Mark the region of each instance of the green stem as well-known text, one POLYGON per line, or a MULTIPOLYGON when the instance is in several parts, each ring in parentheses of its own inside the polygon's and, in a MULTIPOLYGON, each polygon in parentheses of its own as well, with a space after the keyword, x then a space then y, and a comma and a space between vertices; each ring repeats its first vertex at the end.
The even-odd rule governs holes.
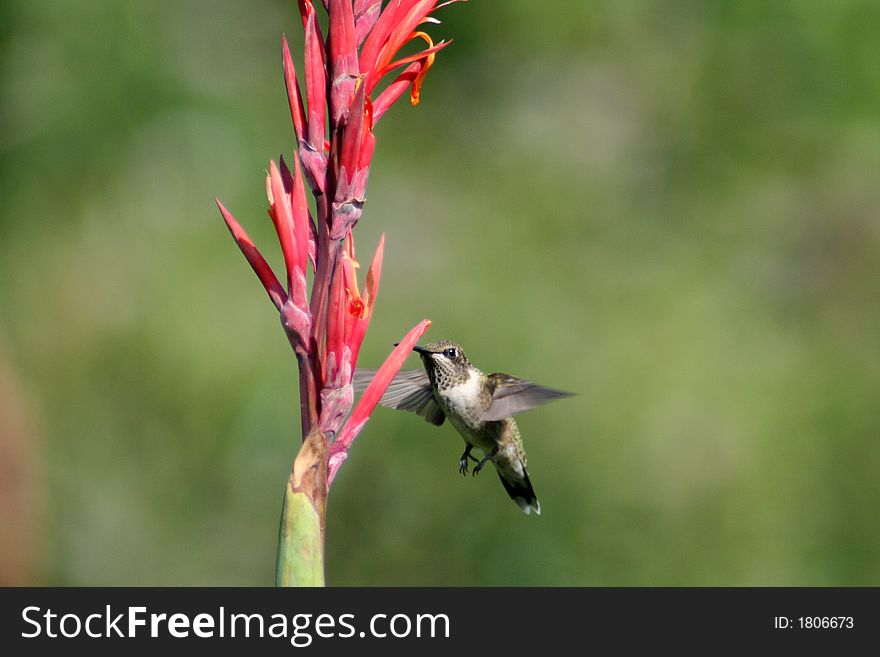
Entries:
POLYGON ((283 587, 321 587, 325 586, 324 571, 324 548, 327 466, 327 453, 325 437, 315 428, 306 438, 295 460, 285 491, 282 508, 277 555, 275 585, 283 587))

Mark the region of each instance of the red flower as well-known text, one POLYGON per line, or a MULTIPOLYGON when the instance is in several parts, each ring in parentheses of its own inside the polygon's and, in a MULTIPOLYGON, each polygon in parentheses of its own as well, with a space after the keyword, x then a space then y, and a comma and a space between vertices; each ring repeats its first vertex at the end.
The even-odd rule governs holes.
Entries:
POLYGON ((359 266, 354 257, 353 237, 350 233, 346 239, 346 248, 342 253, 338 262, 330 293, 327 328, 326 353, 324 359, 324 370, 320 427, 325 434, 335 436, 353 401, 353 390, 351 385, 359 350, 371 318, 379 283, 384 249, 384 235, 382 236, 367 274, 363 296, 359 293, 356 271, 359 266))
POLYGON ((282 64, 297 148, 292 173, 282 159, 271 163, 266 185, 270 213, 281 247, 287 277, 283 286, 235 218, 217 201, 229 230, 280 313, 282 324, 299 359, 302 427, 306 434, 317 425, 329 446, 331 479, 378 401, 415 342, 431 324, 426 319, 413 328, 381 368, 346 424, 354 400, 351 382, 360 348, 374 310, 384 250, 384 236, 380 241, 360 292, 352 229, 361 216, 375 143, 374 124, 409 88, 411 104, 418 104, 421 86, 438 52, 450 42, 436 43, 418 27, 424 23, 439 23, 429 14, 450 2, 438 4, 438 0, 390 0, 383 9, 381 0, 322 0, 329 17, 327 36, 322 35, 312 0, 297 0, 304 30, 304 96, 286 39, 282 38, 282 64), (416 53, 398 58, 399 51, 412 40, 423 40, 427 47, 416 53), (404 68, 374 99, 373 95, 387 74, 404 68), (304 180, 315 198, 315 218, 309 213, 304 180), (311 294, 307 286, 306 267, 310 259, 315 273, 311 294))
POLYGON ((314 255, 313 225, 308 210, 299 164, 295 161, 295 175, 291 175, 282 157, 280 170, 271 160, 269 174, 266 179, 266 190, 269 203, 268 213, 274 224, 282 250, 287 276, 287 290, 283 288, 267 263, 244 230, 227 209, 216 199, 222 215, 234 239, 252 267, 281 315, 282 323, 296 348, 306 351, 311 325, 311 321, 306 288, 306 268, 310 252, 314 255))

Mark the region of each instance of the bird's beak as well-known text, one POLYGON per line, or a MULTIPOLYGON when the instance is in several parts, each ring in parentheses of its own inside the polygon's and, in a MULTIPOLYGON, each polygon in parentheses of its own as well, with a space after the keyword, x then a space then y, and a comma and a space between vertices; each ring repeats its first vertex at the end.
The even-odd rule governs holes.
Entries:
MULTIPOLYGON (((425 355, 430 355, 428 354, 432 353, 423 348, 418 346, 414 346, 413 351, 417 352, 417 353, 425 355)), ((395 347, 399 345, 399 343, 392 343, 395 347)))

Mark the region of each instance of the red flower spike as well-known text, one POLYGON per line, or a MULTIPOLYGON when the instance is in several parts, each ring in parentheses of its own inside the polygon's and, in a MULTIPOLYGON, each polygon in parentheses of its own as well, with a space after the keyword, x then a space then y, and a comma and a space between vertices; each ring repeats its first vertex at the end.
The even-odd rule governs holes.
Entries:
POLYGON ((269 266, 245 231, 219 200, 215 196, 215 201, 234 240, 258 277, 273 303, 279 311, 288 300, 288 296, 269 266))
POLYGON ((418 30, 420 24, 440 22, 429 15, 439 8, 461 0, 387 0, 383 9, 383 0, 321 0, 329 20, 327 39, 322 34, 313 0, 297 0, 304 31, 304 67, 299 78, 286 39, 282 37, 282 65, 298 155, 289 169, 283 158, 271 164, 267 182, 269 213, 281 244, 287 276, 286 291, 250 239, 229 212, 217 201, 229 230, 280 313, 283 326, 299 358, 303 435, 316 426, 330 439, 339 436, 330 449, 329 481, 334 477, 349 448, 416 341, 431 324, 426 320, 414 328, 381 368, 346 423, 353 404, 352 378, 361 345, 371 320, 379 285, 384 248, 384 236, 380 241, 364 281, 363 293, 358 291, 357 270, 351 229, 361 216, 375 143, 374 124, 408 88, 412 104, 418 103, 421 85, 437 54, 448 42, 434 44, 427 34, 418 30), (428 47, 414 54, 396 58, 403 45, 414 39, 424 39, 428 47), (375 100, 370 96, 382 79, 399 68, 398 75, 375 100), (303 177, 314 193, 317 227, 309 212, 303 177), (310 301, 306 281, 307 259, 317 274, 310 301), (310 306, 316 313, 314 327, 310 306))
POLYGON ((292 121, 294 128, 297 144, 302 143, 306 138, 306 132, 305 113, 298 81, 296 77, 295 68, 292 61, 286 37, 282 36, 282 59, 285 81, 292 121))
POLYGON ((328 485, 332 482, 341 464, 347 457, 347 452, 363 428, 393 378, 399 371, 414 346, 431 324, 430 320, 423 320, 407 334, 382 365, 361 397, 348 420, 329 450, 328 485))
POLYGON ((350 102, 354 93, 358 74, 358 61, 352 0, 329 0, 329 50, 331 67, 330 109, 333 123, 339 125, 348 114, 350 102))

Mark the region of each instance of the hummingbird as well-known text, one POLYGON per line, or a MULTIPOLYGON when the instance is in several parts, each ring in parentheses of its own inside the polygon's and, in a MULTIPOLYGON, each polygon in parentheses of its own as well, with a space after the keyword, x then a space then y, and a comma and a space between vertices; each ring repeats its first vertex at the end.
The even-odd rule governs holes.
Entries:
MULTIPOLYGON (((513 416, 547 402, 572 394, 537 385, 529 381, 501 373, 485 374, 471 363, 462 348, 455 342, 443 340, 413 347, 423 362, 424 370, 401 371, 396 375, 379 401, 380 405, 396 409, 414 412, 436 426, 442 425, 447 418, 464 440, 465 448, 459 459, 459 471, 463 476, 468 473, 469 460, 476 462, 471 475, 476 476, 489 461, 493 464, 507 493, 525 514, 541 514, 541 507, 530 481, 521 434, 513 416), (471 453, 475 448, 483 454, 479 460, 471 453)), ((354 377, 355 389, 364 389, 376 371, 358 369, 354 377)))

